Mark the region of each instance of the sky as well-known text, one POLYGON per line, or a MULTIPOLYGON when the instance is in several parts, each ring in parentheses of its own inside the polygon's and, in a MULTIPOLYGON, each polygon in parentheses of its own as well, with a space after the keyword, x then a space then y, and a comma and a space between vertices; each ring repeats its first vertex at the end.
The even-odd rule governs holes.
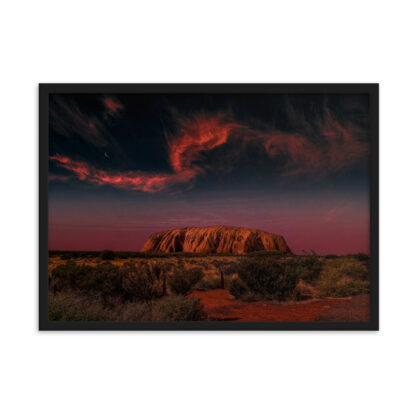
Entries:
POLYGON ((139 251, 151 233, 188 226, 231 225, 258 229, 282 235, 294 253, 314 252, 321 254, 369 253, 369 95, 346 94, 92 94, 51 94, 49 105, 49 250, 94 250, 139 251))

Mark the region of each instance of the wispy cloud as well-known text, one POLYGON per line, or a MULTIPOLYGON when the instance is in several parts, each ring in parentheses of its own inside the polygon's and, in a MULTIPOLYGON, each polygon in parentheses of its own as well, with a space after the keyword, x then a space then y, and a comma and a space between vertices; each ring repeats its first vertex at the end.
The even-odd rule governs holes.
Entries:
POLYGON ((253 133, 264 143, 265 150, 271 158, 284 156, 285 160, 282 175, 287 177, 301 175, 312 175, 316 178, 321 178, 333 173, 342 171, 362 160, 368 155, 369 147, 367 141, 362 141, 365 136, 364 131, 352 125, 343 125, 332 116, 329 110, 325 109, 323 119, 317 123, 318 131, 314 132, 309 127, 310 135, 277 131, 258 131, 253 133))
POLYGON ((108 116, 113 117, 120 114, 119 113, 124 109, 124 107, 121 102, 114 97, 109 96, 105 96, 103 99, 103 103, 105 107, 105 115, 108 116))
MULTIPOLYGON (((259 146, 264 150, 265 157, 275 161, 281 178, 289 178, 301 175, 313 178, 321 178, 347 169, 368 156, 368 145, 364 131, 351 124, 341 124, 326 108, 322 116, 312 127, 304 118, 299 119, 299 124, 303 126, 301 132, 288 133, 266 126, 260 127, 254 123, 245 123, 235 120, 231 115, 220 112, 213 114, 201 113, 185 116, 176 114, 175 119, 177 127, 176 134, 167 134, 169 161, 172 171, 152 173, 140 171, 104 171, 82 161, 77 161, 61 155, 53 155, 50 159, 73 174, 80 180, 99 185, 111 185, 115 187, 150 192, 157 192, 175 185, 184 184, 191 186, 194 180, 218 164, 218 160, 211 160, 205 156, 211 151, 232 141, 240 144, 238 148, 236 158, 247 148, 242 145, 251 144, 259 146)), ((52 118, 53 125, 64 134, 74 131, 86 137, 100 145, 100 140, 110 135, 104 125, 97 120, 85 117, 74 104, 60 103, 61 113, 57 112, 52 118)), ((122 110, 122 104, 110 97, 105 97, 104 101, 107 111, 114 114, 122 110)), ((226 168, 231 171, 234 166, 231 162, 226 168)))
POLYGON ((324 222, 327 223, 339 220, 339 218, 346 215, 353 208, 353 204, 351 203, 347 203, 347 204, 340 206, 335 207, 329 210, 325 216, 324 218, 324 222))
POLYGON ((58 95, 53 97, 53 103, 50 107, 50 124, 53 130, 59 134, 67 138, 79 137, 88 143, 100 148, 104 148, 114 141, 113 137, 104 123, 97 117, 83 113, 75 102, 70 99, 66 99, 58 95))
POLYGON ((138 171, 125 171, 110 172, 98 169, 86 162, 73 160, 66 156, 56 155, 50 157, 57 165, 73 173, 79 180, 86 181, 99 185, 110 185, 121 188, 125 188, 147 192, 156 192, 176 184, 188 183, 203 172, 203 168, 197 163, 202 152, 207 151, 219 146, 227 141, 230 131, 235 125, 231 124, 225 120, 223 115, 217 115, 213 117, 203 115, 195 117, 178 119, 180 133, 176 137, 169 139, 169 156, 172 172, 166 173, 150 173, 138 171))

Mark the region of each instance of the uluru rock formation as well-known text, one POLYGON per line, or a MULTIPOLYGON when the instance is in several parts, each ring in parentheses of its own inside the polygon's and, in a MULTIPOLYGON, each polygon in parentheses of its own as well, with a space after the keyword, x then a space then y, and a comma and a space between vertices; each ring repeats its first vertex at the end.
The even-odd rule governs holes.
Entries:
POLYGON ((167 253, 180 252, 207 253, 222 253, 245 254, 255 251, 266 250, 268 251, 275 250, 283 254, 290 254, 291 252, 282 236, 258 230, 246 228, 229 226, 211 226, 207 227, 191 227, 181 228, 155 233, 150 236, 142 248, 142 252, 163 252, 167 253))

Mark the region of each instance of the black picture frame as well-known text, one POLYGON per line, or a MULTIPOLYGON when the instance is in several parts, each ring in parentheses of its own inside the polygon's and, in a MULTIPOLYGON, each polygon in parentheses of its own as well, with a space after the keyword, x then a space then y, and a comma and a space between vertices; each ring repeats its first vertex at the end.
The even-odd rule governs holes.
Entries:
POLYGON ((255 330, 259 331, 270 330, 379 330, 379 324, 379 84, 352 84, 344 83, 342 84, 39 84, 39 330, 180 330, 207 330, 216 331, 255 330), (369 126, 370 148, 370 252, 371 269, 370 292, 370 322, 255 322, 214 321, 188 322, 54 322, 48 320, 48 171, 49 97, 50 93, 96 93, 101 94, 134 93, 149 93, 160 94, 179 93, 196 94, 200 93, 223 94, 369 94, 370 111, 369 126))

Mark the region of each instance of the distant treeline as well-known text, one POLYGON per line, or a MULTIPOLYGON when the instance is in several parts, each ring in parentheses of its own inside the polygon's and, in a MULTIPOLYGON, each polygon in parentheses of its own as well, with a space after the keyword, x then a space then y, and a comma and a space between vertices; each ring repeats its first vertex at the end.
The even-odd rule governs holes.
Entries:
POLYGON ((241 254, 225 253, 211 253, 207 254, 203 253, 179 252, 172 253, 154 252, 130 252, 106 250, 102 251, 71 251, 49 250, 49 257, 60 257, 63 259, 90 258, 94 258, 101 257, 106 260, 110 260, 116 258, 120 259, 141 258, 155 258, 178 257, 205 257, 210 256, 231 257, 245 256, 241 254))
MULTIPOLYGON (((65 260, 80 258, 95 258, 100 257, 105 260, 120 259, 143 258, 152 258, 181 257, 187 258, 196 257, 205 257, 209 256, 222 257, 243 257, 247 256, 252 257, 290 257, 286 254, 282 254, 276 251, 257 251, 246 254, 226 253, 202 253, 180 252, 171 253, 155 252, 142 252, 120 251, 105 250, 103 251, 77 251, 49 250, 49 257, 60 257, 65 260)), ((331 254, 319 256, 323 258, 332 259, 345 257, 350 258, 354 258, 358 260, 365 261, 369 260, 369 255, 364 253, 354 253, 356 254, 338 255, 331 254)), ((289 256, 303 257, 317 256, 313 251, 311 254, 292 255, 289 256)))

